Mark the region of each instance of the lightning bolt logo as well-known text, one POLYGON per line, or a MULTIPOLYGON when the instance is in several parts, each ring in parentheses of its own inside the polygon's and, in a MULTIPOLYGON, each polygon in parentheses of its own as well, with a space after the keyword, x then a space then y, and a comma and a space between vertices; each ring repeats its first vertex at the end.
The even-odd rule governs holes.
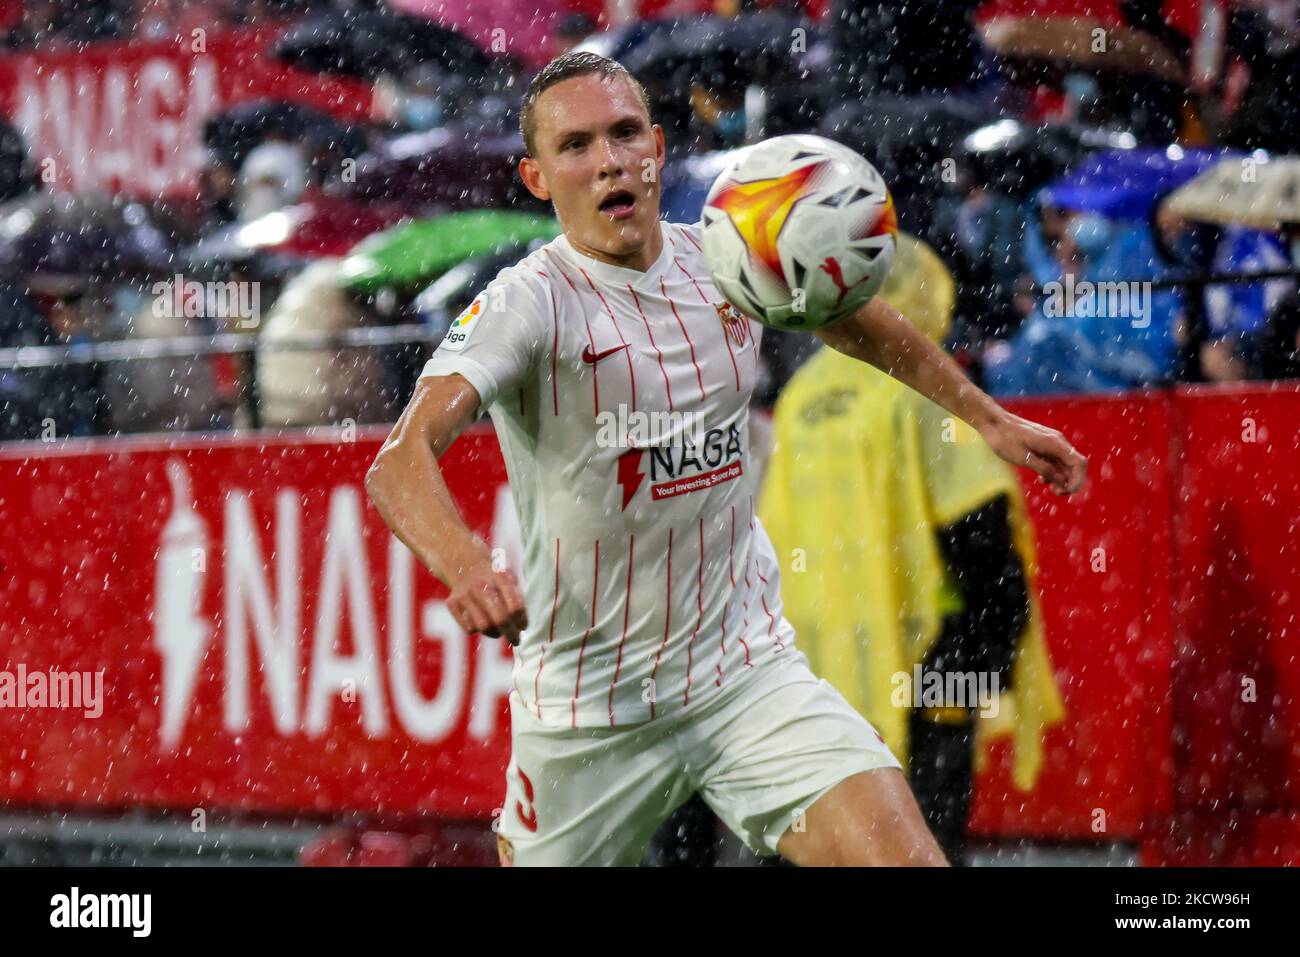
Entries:
POLYGON ((622 509, 625 510, 628 504, 644 479, 644 474, 641 467, 641 461, 643 450, 634 448, 622 454, 618 459, 617 474, 617 480, 623 490, 622 509))

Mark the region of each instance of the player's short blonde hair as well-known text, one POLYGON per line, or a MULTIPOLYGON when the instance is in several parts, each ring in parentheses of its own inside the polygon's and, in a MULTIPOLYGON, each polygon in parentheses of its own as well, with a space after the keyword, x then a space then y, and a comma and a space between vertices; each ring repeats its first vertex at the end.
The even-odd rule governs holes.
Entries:
POLYGON ((536 157, 536 103, 542 93, 561 81, 580 76, 597 74, 605 78, 623 77, 631 84, 649 119, 651 113, 649 97, 643 85, 621 64, 614 60, 591 52, 579 51, 570 51, 550 61, 531 81, 523 97, 520 119, 521 130, 528 155, 536 157))

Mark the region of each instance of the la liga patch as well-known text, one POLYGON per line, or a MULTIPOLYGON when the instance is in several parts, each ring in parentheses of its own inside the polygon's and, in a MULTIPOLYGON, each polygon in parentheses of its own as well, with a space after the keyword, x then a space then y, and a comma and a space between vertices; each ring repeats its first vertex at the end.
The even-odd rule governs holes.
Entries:
POLYGON ((476 326, 484 308, 484 297, 480 295, 453 321, 439 349, 447 351, 462 351, 472 331, 476 326))

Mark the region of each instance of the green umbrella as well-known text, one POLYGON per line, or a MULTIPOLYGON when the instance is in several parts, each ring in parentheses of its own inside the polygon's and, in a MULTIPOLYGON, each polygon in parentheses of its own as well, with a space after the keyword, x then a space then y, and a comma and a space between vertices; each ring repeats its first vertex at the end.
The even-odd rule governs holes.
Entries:
POLYGON ((493 253, 537 239, 553 239, 561 230, 554 218, 499 210, 475 210, 448 214, 437 218, 416 220, 390 228, 363 239, 340 264, 338 278, 340 285, 358 292, 371 293, 383 287, 407 288, 425 285, 449 269, 468 259, 493 253))

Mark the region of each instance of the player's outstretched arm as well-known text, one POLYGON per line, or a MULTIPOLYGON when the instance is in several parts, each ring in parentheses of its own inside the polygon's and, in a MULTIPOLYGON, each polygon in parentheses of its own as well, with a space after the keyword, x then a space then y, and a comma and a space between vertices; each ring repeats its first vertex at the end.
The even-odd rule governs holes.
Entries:
POLYGON ((1008 412, 970 381, 956 363, 944 351, 884 300, 874 298, 845 320, 817 330, 815 334, 834 349, 879 368, 972 425, 1000 457, 1014 465, 1027 466, 1039 474, 1057 494, 1069 494, 1081 488, 1086 474, 1086 459, 1074 449, 1061 433, 1008 412))
POLYGON ((524 599, 514 574, 510 570, 494 571, 489 546, 466 526, 458 511, 443 478, 438 460, 476 415, 481 400, 475 388, 460 375, 422 377, 410 401, 366 474, 366 490, 389 528, 451 592, 447 605, 464 630, 508 639, 514 645, 527 622, 524 599))

